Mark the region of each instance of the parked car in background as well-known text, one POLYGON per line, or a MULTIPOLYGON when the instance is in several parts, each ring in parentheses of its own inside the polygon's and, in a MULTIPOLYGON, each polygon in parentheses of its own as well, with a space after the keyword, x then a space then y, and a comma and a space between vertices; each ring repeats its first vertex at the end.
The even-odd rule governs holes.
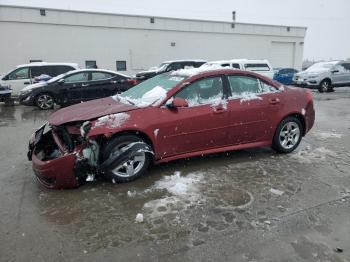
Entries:
POLYGON ((277 82, 253 72, 228 69, 211 70, 196 68, 197 69, 181 70, 156 76, 139 84, 119 95, 78 104, 55 112, 50 117, 47 124, 38 129, 33 135, 30 141, 28 157, 32 162, 34 173, 43 185, 50 188, 75 188, 85 181, 91 181, 96 176, 104 176, 114 182, 126 182, 134 180, 144 174, 152 162, 158 163, 207 154, 253 147, 271 146, 280 153, 290 153, 298 146, 302 138, 313 127, 315 115, 311 90, 292 87, 285 87, 277 82))
POLYGON ((12 96, 18 96, 20 91, 27 85, 33 84, 33 78, 37 77, 44 74, 53 77, 64 73, 69 71, 79 69, 78 64, 72 63, 57 63, 37 62, 33 62, 33 63, 21 65, 17 66, 15 69, 6 74, 1 78, 0 83, 1 84, 8 86, 12 89, 12 96))
POLYGON ((293 84, 293 80, 294 74, 298 73, 298 70, 291 68, 276 68, 275 70, 274 68, 274 73, 273 80, 277 81, 285 85, 289 85, 293 84))
POLYGON ((46 82, 41 82, 28 86, 21 90, 19 97, 20 104, 31 106, 36 106, 44 110, 53 108, 54 104, 65 106, 89 100, 110 96, 125 91, 136 84, 137 81, 127 76, 113 71, 97 69, 84 69, 71 71, 53 78, 46 82))
POLYGON ((216 61, 208 62, 202 66, 213 66, 217 65, 223 67, 233 68, 255 72, 268 77, 272 79, 274 75, 274 72, 272 67, 268 60, 265 59, 263 60, 241 59, 231 59, 233 60, 228 60, 216 61))
POLYGON ((166 61, 162 63, 158 66, 150 68, 149 70, 140 72, 136 74, 136 77, 140 80, 145 80, 155 76, 166 72, 175 71, 180 69, 191 68, 197 68, 207 62, 203 60, 177 60, 175 61, 166 61))
POLYGON ((298 86, 312 88, 317 88, 321 92, 330 92, 334 91, 334 87, 345 86, 350 86, 350 61, 331 61, 329 62, 320 62, 314 64, 304 71, 298 73, 294 76, 293 80, 293 84, 298 86))
POLYGON ((10 86, 7 86, 0 84, 0 102, 5 102, 9 101, 11 97, 11 94, 12 90, 8 87, 10 86))

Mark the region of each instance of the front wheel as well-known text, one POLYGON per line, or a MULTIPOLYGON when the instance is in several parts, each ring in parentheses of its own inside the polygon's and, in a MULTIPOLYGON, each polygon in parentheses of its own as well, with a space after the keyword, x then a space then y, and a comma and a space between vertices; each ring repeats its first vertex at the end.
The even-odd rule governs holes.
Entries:
POLYGON ((277 152, 284 153, 289 153, 293 151, 299 144, 301 140, 302 136, 302 125, 300 121, 296 118, 294 117, 288 117, 281 121, 277 128, 276 132, 273 139, 273 147, 277 152))
POLYGON ((38 95, 35 100, 35 104, 39 109, 44 110, 53 109, 54 105, 54 99, 52 95, 47 93, 43 93, 38 95))
MULTIPOLYGON (((111 164, 104 173, 106 177, 110 179, 113 183, 116 182, 127 182, 135 180, 146 172, 152 158, 150 153, 142 150, 138 150, 130 153, 130 157, 125 158, 122 162, 118 162, 118 164, 111 164)), ((123 151, 127 148, 136 143, 145 143, 140 137, 132 135, 123 135, 113 139, 109 142, 104 150, 103 155, 103 159, 106 160, 123 151)))

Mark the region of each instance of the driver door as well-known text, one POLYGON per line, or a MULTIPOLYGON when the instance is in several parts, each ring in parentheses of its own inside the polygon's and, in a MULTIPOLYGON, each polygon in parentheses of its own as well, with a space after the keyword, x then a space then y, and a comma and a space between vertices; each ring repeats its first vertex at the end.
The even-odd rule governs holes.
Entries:
POLYGON ((172 109, 165 107, 161 108, 159 119, 162 124, 162 128, 157 139, 161 139, 159 151, 162 157, 167 157, 175 155, 215 148, 226 145, 226 131, 228 113, 225 107, 221 102, 224 96, 223 85, 223 80, 221 76, 206 78, 196 81, 186 86, 174 96, 185 99, 188 103, 188 107, 176 108, 172 109))

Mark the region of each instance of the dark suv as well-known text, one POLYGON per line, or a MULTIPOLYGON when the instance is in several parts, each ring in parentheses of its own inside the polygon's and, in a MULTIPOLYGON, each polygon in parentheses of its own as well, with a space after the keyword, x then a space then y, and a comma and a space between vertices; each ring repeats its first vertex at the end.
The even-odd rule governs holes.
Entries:
POLYGON ((207 62, 203 60, 177 60, 175 61, 166 61, 162 63, 158 66, 150 68, 149 70, 140 72, 136 74, 137 79, 141 80, 145 80, 160 74, 171 71, 175 71, 180 69, 189 68, 197 68, 207 62))

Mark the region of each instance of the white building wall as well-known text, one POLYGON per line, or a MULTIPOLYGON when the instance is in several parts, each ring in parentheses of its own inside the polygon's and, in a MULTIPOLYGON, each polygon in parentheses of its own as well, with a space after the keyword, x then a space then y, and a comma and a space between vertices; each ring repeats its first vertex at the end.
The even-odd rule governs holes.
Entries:
MULTIPOLYGON (((85 68, 85 60, 96 60, 99 68, 116 70, 116 60, 127 60, 127 73, 132 74, 160 63, 165 60, 190 58, 195 59, 216 60, 231 59, 235 58, 270 59, 273 52, 272 48, 273 42, 283 42, 294 43, 293 65, 296 69, 301 69, 303 45, 306 29, 298 27, 290 27, 289 32, 285 26, 277 26, 246 24, 236 23, 233 29, 231 23, 164 18, 155 17, 155 24, 150 23, 149 17, 119 15, 57 10, 46 10, 46 16, 40 16, 39 9, 33 8, 23 8, 4 6, 0 6, 0 30, 2 38, 0 42, 0 72, 5 72, 19 64, 27 63, 31 60, 38 59, 49 62, 75 62, 85 68), (173 41, 176 46, 170 46, 173 41)), ((285 53, 287 66, 290 54, 285 53)), ((283 58, 278 61, 283 63, 283 58)))

